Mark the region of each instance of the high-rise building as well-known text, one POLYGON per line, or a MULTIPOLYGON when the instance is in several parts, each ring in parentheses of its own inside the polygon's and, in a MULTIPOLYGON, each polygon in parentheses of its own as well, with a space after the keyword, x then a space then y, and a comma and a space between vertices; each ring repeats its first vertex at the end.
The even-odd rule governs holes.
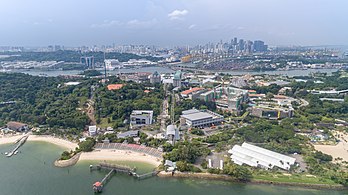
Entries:
POLYGON ((269 46, 265 45, 263 41, 257 40, 255 41, 254 42, 254 51, 257 52, 263 52, 267 51, 268 47, 269 46))

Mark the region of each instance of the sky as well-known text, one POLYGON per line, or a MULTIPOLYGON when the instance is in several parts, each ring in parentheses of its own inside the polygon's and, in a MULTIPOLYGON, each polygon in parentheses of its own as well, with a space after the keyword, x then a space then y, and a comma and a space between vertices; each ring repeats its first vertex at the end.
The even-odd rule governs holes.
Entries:
POLYGON ((121 0, 0 0, 0 46, 36 46, 59 45, 71 46, 94 45, 101 45, 144 44, 162 46, 196 45, 210 42, 227 41, 235 37, 251 40, 263 40, 270 45, 301 45, 305 46, 320 45, 348 45, 348 0, 121 0))

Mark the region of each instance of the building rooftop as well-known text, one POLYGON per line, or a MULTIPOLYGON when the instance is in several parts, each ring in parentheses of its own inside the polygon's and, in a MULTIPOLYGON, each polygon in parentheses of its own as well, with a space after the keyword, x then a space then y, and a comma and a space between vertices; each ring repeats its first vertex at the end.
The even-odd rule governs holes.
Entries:
POLYGON ((207 119, 212 118, 223 117, 215 113, 208 111, 200 111, 196 109, 191 109, 189 110, 183 111, 181 117, 185 118, 192 121, 195 120, 207 119))
POLYGON ((108 90, 117 90, 121 89, 124 85, 125 84, 111 84, 107 86, 108 90))
POLYGON ((191 93, 202 90, 205 88, 200 88, 196 87, 188 90, 184 90, 186 91, 181 92, 181 94, 186 95, 190 94, 191 93))

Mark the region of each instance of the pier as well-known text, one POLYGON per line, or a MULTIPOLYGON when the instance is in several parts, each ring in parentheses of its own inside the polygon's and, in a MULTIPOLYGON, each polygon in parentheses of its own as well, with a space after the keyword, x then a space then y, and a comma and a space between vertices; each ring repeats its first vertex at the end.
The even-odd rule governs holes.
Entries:
POLYGON ((17 153, 16 152, 26 141, 29 136, 30 135, 26 135, 21 138, 17 140, 16 140, 15 144, 17 144, 15 148, 5 156, 9 157, 14 156, 12 155, 17 153))
POLYGON ((125 173, 137 179, 144 179, 152 177, 157 175, 158 173, 158 171, 154 171, 140 175, 135 172, 136 170, 136 168, 132 168, 128 166, 113 164, 103 162, 96 166, 90 165, 90 171, 99 170, 109 170, 108 174, 99 182, 95 182, 93 185, 93 188, 94 192, 99 193, 101 193, 103 189, 103 188, 106 184, 112 177, 115 173, 125 173))

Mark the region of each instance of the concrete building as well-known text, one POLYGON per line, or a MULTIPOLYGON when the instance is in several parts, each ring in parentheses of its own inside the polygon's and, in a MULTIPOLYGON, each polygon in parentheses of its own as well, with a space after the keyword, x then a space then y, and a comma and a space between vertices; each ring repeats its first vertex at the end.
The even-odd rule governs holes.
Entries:
POLYGON ((190 109, 192 110, 187 110, 182 112, 181 118, 182 118, 181 122, 183 122, 190 127, 207 127, 221 124, 224 120, 223 116, 220 115, 216 113, 212 112, 208 110, 202 110, 202 111, 195 109, 190 109))
POLYGON ((133 110, 130 116, 130 124, 134 126, 140 125, 147 125, 152 124, 153 120, 153 111, 149 110, 133 110))
POLYGON ((266 169, 271 169, 274 167, 278 167, 285 170, 289 170, 291 166, 295 164, 296 159, 282 154, 278 153, 259 147, 243 142, 242 146, 236 145, 230 150, 227 152, 232 155, 231 156, 231 160, 235 163, 239 165, 241 165, 245 164, 254 167, 258 167, 266 169))
POLYGON ((157 83, 161 83, 161 76, 156 70, 154 73, 149 76, 150 82, 150 83, 154 84, 157 83))
POLYGON ((7 128, 13 131, 23 132, 24 131, 28 131, 29 129, 28 125, 23 123, 11 121, 12 122, 8 122, 6 126, 7 126, 7 128))
POLYGON ((96 136, 97 134, 97 128, 94 124, 94 126, 89 126, 89 127, 88 131, 90 136, 96 136))

